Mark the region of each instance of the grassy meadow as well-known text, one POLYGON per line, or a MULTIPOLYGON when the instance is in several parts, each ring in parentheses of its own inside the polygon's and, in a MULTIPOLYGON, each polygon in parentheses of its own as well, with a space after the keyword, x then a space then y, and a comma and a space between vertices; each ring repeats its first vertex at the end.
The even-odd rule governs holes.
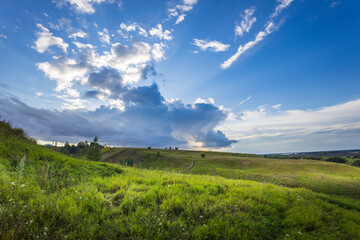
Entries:
POLYGON ((298 161, 268 159, 254 155, 205 152, 205 156, 201 157, 201 152, 146 149, 103 149, 102 157, 105 162, 94 162, 71 158, 49 149, 38 145, 31 139, 25 136, 21 129, 13 129, 5 122, 0 122, 0 239, 360 239, 359 178, 360 169, 342 164, 304 160, 298 161), (133 162, 133 168, 121 165, 130 158, 133 162), (185 174, 194 159, 196 164, 189 174, 185 174))

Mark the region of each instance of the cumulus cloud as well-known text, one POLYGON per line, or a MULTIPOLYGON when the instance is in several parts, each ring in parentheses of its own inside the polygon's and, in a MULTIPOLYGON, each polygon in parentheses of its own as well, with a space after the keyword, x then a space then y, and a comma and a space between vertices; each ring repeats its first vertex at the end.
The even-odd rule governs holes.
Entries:
POLYGON ((42 53, 49 49, 49 47, 54 46, 56 46, 60 48, 65 52, 67 52, 68 44, 64 42, 62 38, 58 37, 54 37, 52 33, 46 28, 42 25, 41 24, 37 24, 38 29, 40 30, 36 33, 37 39, 35 42, 35 46, 33 48, 37 50, 40 53, 42 53))
POLYGON ((52 2, 55 2, 57 6, 58 7, 62 7, 68 5, 69 5, 79 13, 92 14, 95 12, 94 6, 92 6, 96 4, 107 3, 112 3, 115 1, 111 0, 55 0, 52 2))
POLYGON ((134 31, 136 30, 137 26, 137 24, 135 23, 133 23, 129 25, 127 25, 123 23, 121 23, 120 26, 121 29, 127 31, 127 32, 134 31))
MULTIPOLYGON (((163 59, 164 53, 164 45, 157 43, 151 45, 144 42, 134 42, 129 45, 125 45, 118 43, 112 44, 109 52, 105 52, 100 56, 92 45, 78 42, 73 42, 79 49, 80 53, 78 54, 76 59, 65 57, 54 57, 52 61, 37 63, 39 70, 43 71, 48 78, 56 81, 57 85, 55 91, 65 94, 62 98, 67 101, 70 100, 64 96, 70 97, 74 101, 74 97, 79 98, 79 92, 74 87, 74 83, 95 88, 88 91, 96 90, 102 92, 103 101, 107 97, 114 98, 117 88, 121 85, 128 85, 137 82, 150 76, 155 76, 156 72, 151 66, 153 62, 163 59), (100 76, 103 78, 102 87, 93 80, 100 76), (110 80, 115 83, 115 79, 119 80, 119 86, 108 84, 110 80)), ((76 103, 80 102, 76 98, 76 103)))
POLYGON ((103 31, 99 31, 98 34, 101 42, 108 44, 110 44, 110 36, 108 30, 109 29, 104 28, 103 31))
POLYGON ((360 141, 360 111, 360 99, 359 99, 340 104, 317 109, 303 110, 280 110, 281 103, 270 107, 264 106, 260 106, 255 110, 249 110, 236 114, 229 115, 228 119, 218 128, 228 136, 239 141, 239 145, 234 147, 239 151, 243 151, 260 153, 271 152, 309 151, 322 150, 352 148, 350 147, 359 148, 355 145, 360 141))
MULTIPOLYGON (((198 103, 185 105, 180 101, 166 102, 160 93, 157 84, 153 85, 124 89, 123 98, 124 110, 107 106, 102 106, 93 111, 77 110, 54 111, 34 108, 15 98, 7 98, 0 95, 0 113, 14 123, 23 127, 30 135, 43 140, 54 141, 67 141, 74 142, 85 139, 90 139, 97 135, 103 143, 116 145, 120 138, 129 145, 142 147, 149 146, 161 147, 166 146, 217 148, 230 146, 234 141, 229 140, 220 130, 214 130, 218 123, 226 118, 226 113, 213 103, 198 103)), ((93 95, 99 94, 94 91, 93 95)))
POLYGON ((163 32, 162 25, 160 24, 158 24, 157 27, 153 27, 153 28, 149 30, 149 34, 152 36, 157 37, 162 40, 170 40, 172 39, 171 32, 168 30, 164 30, 163 32))
POLYGON ((38 68, 44 72, 47 77, 57 82, 57 86, 55 90, 60 92, 61 91, 67 91, 71 88, 73 84, 73 80, 81 80, 89 70, 89 67, 86 62, 78 62, 73 59, 65 57, 56 58, 53 62, 43 62, 37 64, 38 68))
POLYGON ((73 39, 82 38, 87 38, 88 36, 88 34, 81 30, 77 31, 79 32, 72 33, 69 37, 70 38, 75 38, 73 39))
POLYGON ((229 44, 224 44, 218 41, 212 41, 202 40, 194 38, 194 42, 192 44, 199 47, 201 51, 206 51, 208 48, 210 51, 217 52, 227 51, 230 46, 229 44))
POLYGON ((293 0, 278 0, 277 2, 279 3, 275 9, 275 11, 271 14, 270 19, 266 24, 264 30, 259 32, 256 36, 255 39, 243 45, 240 45, 236 53, 233 55, 227 60, 222 63, 221 66, 222 69, 225 69, 229 67, 243 54, 263 40, 265 39, 265 37, 274 32, 278 27, 279 26, 274 23, 273 19, 278 16, 281 12, 291 4, 293 0))
POLYGON ((253 17, 253 15, 256 9, 253 7, 252 7, 245 10, 243 15, 242 16, 242 20, 240 24, 235 26, 235 35, 240 36, 242 36, 245 32, 249 32, 252 26, 256 21, 256 17, 253 17))

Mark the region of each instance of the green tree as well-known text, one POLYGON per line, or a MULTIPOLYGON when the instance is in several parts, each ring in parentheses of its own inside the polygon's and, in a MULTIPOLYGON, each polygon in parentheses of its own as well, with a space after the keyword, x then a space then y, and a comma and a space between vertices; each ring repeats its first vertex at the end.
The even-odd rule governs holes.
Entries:
POLYGON ((101 161, 101 156, 100 152, 102 147, 101 146, 101 145, 97 143, 98 139, 98 137, 95 137, 93 141, 93 142, 90 143, 90 146, 87 151, 87 158, 92 161, 101 161))

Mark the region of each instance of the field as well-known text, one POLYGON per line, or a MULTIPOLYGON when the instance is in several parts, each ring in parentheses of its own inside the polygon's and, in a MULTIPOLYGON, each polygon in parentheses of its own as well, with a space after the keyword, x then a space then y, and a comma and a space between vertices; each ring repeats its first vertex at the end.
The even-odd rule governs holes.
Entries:
MULTIPOLYGON (((103 162, 123 163, 129 158, 134 159, 134 166, 138 168, 155 169, 180 173, 186 173, 194 160, 196 165, 191 169, 190 174, 203 175, 220 176, 231 179, 239 179, 270 183, 290 187, 300 187, 309 189, 315 192, 347 198, 351 201, 355 199, 360 201, 360 168, 352 167, 348 165, 322 161, 293 159, 270 159, 256 155, 246 154, 189 151, 149 149, 104 148, 102 154, 103 162), (204 153, 204 158, 200 155, 204 153)), ((356 203, 359 201, 352 201, 356 203)), ((358 207, 360 211, 360 205, 358 207)))
POLYGON ((360 234, 359 183, 359 168, 339 164, 315 161, 279 160, 268 159, 254 155, 204 152, 205 156, 200 156, 203 152, 147 149, 103 149, 103 159, 111 163, 93 162, 71 158, 36 144, 19 129, 12 129, 6 122, 0 122, 0 239, 359 239, 360 234), (133 159, 134 167, 128 167, 121 165, 129 158, 133 159), (195 165, 189 174, 185 174, 194 159, 195 165))

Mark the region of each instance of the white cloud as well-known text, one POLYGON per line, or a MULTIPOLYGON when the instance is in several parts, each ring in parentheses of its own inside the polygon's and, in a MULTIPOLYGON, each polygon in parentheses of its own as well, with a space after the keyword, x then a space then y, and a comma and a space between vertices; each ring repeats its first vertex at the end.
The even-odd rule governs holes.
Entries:
POLYGON ((280 110, 280 106, 281 108, 282 104, 275 104, 277 105, 274 105, 271 107, 277 110, 280 110))
POLYGON ((99 30, 98 34, 101 42, 108 44, 110 44, 110 36, 108 31, 105 27, 101 33, 99 30))
POLYGON ((149 34, 152 36, 158 37, 159 39, 170 40, 172 39, 171 32, 168 30, 163 31, 162 26, 161 24, 158 24, 156 28, 154 26, 153 28, 149 30, 149 34))
POLYGON ((250 100, 252 97, 250 94, 248 97, 239 103, 239 105, 241 105, 250 100))
POLYGON ((194 42, 192 44, 199 47, 202 50, 200 51, 205 51, 208 49, 210 49, 210 51, 217 52, 227 51, 230 46, 229 44, 224 44, 218 41, 212 41, 202 40, 194 38, 194 42))
POLYGON ((184 0, 184 4, 189 5, 193 5, 197 4, 198 1, 196 0, 184 0))
POLYGON ((55 90, 59 92, 64 91, 70 91, 73 85, 73 80, 81 80, 89 70, 89 67, 81 63, 77 63, 74 59, 70 59, 65 57, 55 59, 53 63, 47 62, 37 63, 38 68, 44 72, 46 76, 53 80, 57 81, 57 86, 55 90))
POLYGON ((76 11, 80 13, 92 14, 96 11, 95 10, 93 6, 95 4, 108 3, 112 3, 115 1, 111 0, 54 0, 59 8, 60 7, 61 7, 67 4, 67 3, 71 5, 76 11))
POLYGON ((190 11, 194 8, 192 7, 197 4, 197 0, 184 0, 183 3, 185 4, 177 5, 173 8, 168 9, 169 14, 168 15, 168 19, 166 20, 170 20, 173 17, 177 17, 177 19, 175 23, 175 25, 180 23, 181 22, 185 20, 186 14, 185 13, 190 11))
POLYGON ((280 3, 279 4, 275 9, 274 13, 270 16, 271 19, 276 17, 286 8, 294 1, 292 0, 278 0, 276 1, 280 3))
POLYGON ((41 92, 37 92, 35 93, 36 97, 39 97, 43 95, 45 93, 41 92))
POLYGON ((289 6, 292 2, 294 0, 278 0, 279 3, 270 17, 270 21, 267 22, 263 31, 261 31, 256 35, 255 40, 249 42, 244 45, 240 45, 236 53, 227 60, 225 61, 221 64, 221 68, 225 69, 229 67, 244 53, 256 45, 263 40, 268 35, 275 31, 278 27, 274 23, 272 19, 278 16, 281 12, 283 10, 289 6))
POLYGON ((73 39, 82 38, 87 38, 88 36, 88 34, 81 30, 80 31, 73 33, 68 37, 71 38, 75 38, 73 39))
POLYGON ((37 39, 35 42, 35 46, 33 48, 37 50, 40 53, 42 53, 49 49, 49 47, 53 46, 57 46, 63 50, 65 52, 67 52, 68 44, 64 42, 62 38, 58 37, 54 37, 52 33, 46 28, 42 25, 37 23, 37 27, 41 30, 36 33, 37 39))
POLYGON ((0 38, 8 39, 7 38, 7 36, 3 34, 0 34, 0 38))
POLYGON ((181 22, 185 19, 186 14, 183 14, 179 15, 179 17, 177 19, 175 24, 179 24, 181 22))
POLYGON ((139 32, 138 33, 143 36, 146 37, 148 36, 148 34, 146 30, 140 27, 138 27, 139 32))
POLYGON ((322 148, 323 142, 315 142, 320 138, 325 142, 333 141, 332 147, 340 149, 344 147, 341 142, 343 138, 340 133, 355 131, 353 135, 360 131, 360 99, 358 99, 341 104, 325 107, 319 109, 301 110, 290 110, 282 111, 279 109, 281 104, 274 105, 270 108, 263 106, 258 107, 258 109, 245 111, 238 114, 231 114, 219 129, 232 139, 240 140, 239 148, 244 145, 253 152, 268 152, 297 151, 304 150, 308 151, 315 150, 327 150, 322 148), (332 139, 329 139, 329 135, 332 135, 332 139), (297 145, 291 142, 302 144, 297 145))
POLYGON ((86 44, 76 41, 72 43, 78 48, 81 49, 89 48, 91 49, 95 48, 94 46, 90 44, 86 44))
POLYGON ((245 33, 243 32, 249 32, 252 26, 256 21, 256 17, 252 17, 256 9, 253 6, 252 8, 246 9, 243 15, 242 16, 242 20, 240 24, 235 26, 235 35, 240 36, 241 36, 245 33))
POLYGON ((336 0, 336 1, 331 2, 330 7, 333 8, 340 4, 342 2, 340 0, 336 0))
POLYGON ((129 25, 127 25, 123 23, 121 23, 120 26, 121 29, 127 31, 127 32, 134 31, 136 30, 137 26, 137 24, 135 23, 133 23, 129 25))

